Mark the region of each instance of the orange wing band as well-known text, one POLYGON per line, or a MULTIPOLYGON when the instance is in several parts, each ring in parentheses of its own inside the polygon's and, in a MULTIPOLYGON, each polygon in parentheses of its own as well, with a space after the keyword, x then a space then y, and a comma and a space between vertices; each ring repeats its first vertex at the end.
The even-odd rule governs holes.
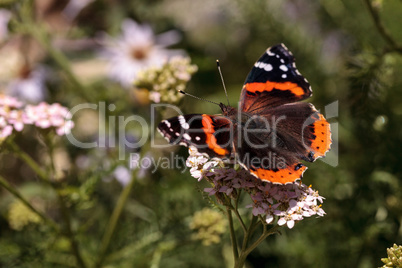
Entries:
POLYGON ((316 137, 313 141, 312 139, 311 150, 315 153, 315 157, 320 157, 325 155, 325 154, 330 148, 332 142, 331 140, 330 125, 326 120, 322 114, 319 114, 319 119, 312 124, 312 128, 314 129, 314 134, 316 137))
POLYGON ((227 149, 223 148, 217 144, 217 140, 215 136, 213 134, 215 131, 212 119, 207 115, 203 114, 202 119, 203 131, 205 132, 206 138, 206 142, 209 148, 219 155, 226 155, 230 153, 227 149))
POLYGON ((301 178, 303 174, 307 168, 306 166, 302 166, 296 170, 296 166, 301 164, 295 164, 292 166, 290 166, 285 169, 280 169, 276 171, 263 169, 249 170, 251 174, 252 174, 260 179, 264 181, 268 181, 273 183, 282 184, 291 183, 301 178))
POLYGON ((268 81, 265 83, 261 83, 257 82, 253 83, 249 83, 244 86, 247 91, 255 93, 256 92, 271 91, 275 89, 280 90, 287 90, 291 91, 294 95, 298 96, 302 96, 305 95, 305 91, 295 83, 289 82, 272 82, 268 81))

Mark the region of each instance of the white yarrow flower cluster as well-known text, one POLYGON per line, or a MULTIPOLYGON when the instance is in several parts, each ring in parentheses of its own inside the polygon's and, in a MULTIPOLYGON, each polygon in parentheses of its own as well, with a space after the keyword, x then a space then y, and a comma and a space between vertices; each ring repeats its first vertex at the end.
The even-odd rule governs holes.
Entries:
POLYGON ((144 88, 149 90, 149 97, 152 102, 157 103, 163 102, 168 103, 176 103, 184 96, 178 91, 180 90, 184 91, 188 82, 190 81, 192 75, 196 72, 198 68, 196 65, 192 65, 189 57, 175 56, 161 66, 159 67, 153 67, 139 72, 138 77, 134 84, 137 88, 144 88))
POLYGON ((293 228, 296 222, 300 221, 307 217, 316 216, 324 216, 325 212, 321 207, 324 198, 310 187, 300 182, 296 182, 283 185, 275 184, 258 179, 253 176, 247 171, 242 169, 236 170, 228 165, 225 165, 222 160, 210 159, 204 154, 198 153, 196 149, 190 147, 190 155, 187 160, 187 166, 192 168, 190 170, 191 175, 199 180, 204 179, 211 183, 212 187, 203 189, 211 195, 215 195, 218 200, 223 200, 222 194, 232 197, 236 197, 239 190, 245 190, 254 202, 246 207, 251 208, 254 216, 260 215, 265 218, 266 222, 269 224, 277 220, 277 224, 281 226, 286 224, 289 229, 293 228))

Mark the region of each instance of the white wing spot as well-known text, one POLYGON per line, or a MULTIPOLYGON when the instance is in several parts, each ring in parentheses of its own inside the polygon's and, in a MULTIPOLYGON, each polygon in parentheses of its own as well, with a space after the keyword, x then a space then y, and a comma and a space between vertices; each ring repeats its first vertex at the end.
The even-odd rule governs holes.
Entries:
POLYGON ((166 140, 169 142, 170 142, 170 139, 166 136, 164 134, 158 127, 157 130, 165 139, 166 140))
POLYGON ((180 136, 180 135, 177 131, 175 134, 176 136, 180 136))
POLYGON ((254 66, 258 68, 263 69, 266 71, 271 71, 273 68, 271 64, 269 64, 262 62, 257 62, 254 66))
POLYGON ((178 115, 179 124, 180 122, 181 127, 185 129, 189 129, 189 125, 186 121, 184 117, 185 116, 180 115, 179 117, 178 115))
POLYGON ((198 136, 197 136, 194 138, 198 141, 200 141, 202 139, 198 136))
POLYGON ((285 78, 283 79, 287 78, 287 75, 286 74, 282 74, 282 78, 285 78))
POLYGON ((264 68, 265 71, 271 71, 273 68, 271 64, 266 64, 266 66, 264 68))
POLYGON ((270 50, 269 48, 266 52, 268 56, 275 56, 276 54, 270 51, 270 50))
POLYGON ((282 71, 287 72, 288 71, 288 67, 287 67, 284 65, 280 65, 280 67, 279 67, 282 71))
POLYGON ((173 129, 171 128, 169 128, 169 131, 173 132, 173 129))
POLYGON ((189 135, 186 133, 184 133, 183 136, 185 139, 190 141, 191 139, 190 135, 189 135))
POLYGON ((161 122, 165 123, 168 128, 172 127, 171 126, 171 123, 169 121, 165 120, 164 120, 161 122))
POLYGON ((280 62, 283 63, 285 62, 284 59, 280 59, 280 62))

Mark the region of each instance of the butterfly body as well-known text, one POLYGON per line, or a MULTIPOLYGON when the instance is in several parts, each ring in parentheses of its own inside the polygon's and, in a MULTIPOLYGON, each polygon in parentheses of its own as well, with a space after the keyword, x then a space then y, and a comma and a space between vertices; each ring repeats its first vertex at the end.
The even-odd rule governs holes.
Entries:
POLYGON ((222 111, 221 115, 194 114, 175 117, 161 122, 157 128, 170 143, 196 147, 200 151, 214 157, 226 157, 235 156, 239 163, 253 175, 263 180, 281 184, 289 183, 301 178, 307 167, 302 164, 300 160, 312 162, 316 159, 325 155, 331 144, 329 124, 321 114, 310 103, 298 102, 311 96, 312 91, 308 82, 297 70, 291 52, 284 45, 280 44, 267 49, 254 66, 246 79, 241 93, 239 109, 222 104, 219 105, 222 111))

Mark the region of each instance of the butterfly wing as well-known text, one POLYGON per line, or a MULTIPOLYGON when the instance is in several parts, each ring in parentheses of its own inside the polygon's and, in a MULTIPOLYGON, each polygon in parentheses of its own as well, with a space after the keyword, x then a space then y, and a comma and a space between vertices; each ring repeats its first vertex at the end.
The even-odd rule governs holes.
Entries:
POLYGON ((300 163, 295 154, 284 149, 284 144, 276 137, 270 133, 255 133, 254 131, 248 134, 248 138, 240 140, 240 146, 236 148, 238 162, 251 173, 251 174, 264 181, 269 181, 273 183, 284 184, 292 182, 302 177, 303 174, 307 167, 300 163))
POLYGON ((282 43, 269 48, 265 52, 255 64, 248 76, 241 92, 240 107, 241 111, 255 117, 254 123, 249 124, 242 129, 244 137, 250 130, 249 139, 242 139, 236 148, 241 164, 260 179, 282 184, 294 181, 302 176, 307 167, 302 164, 301 160, 312 162, 317 158, 323 156, 329 149, 331 142, 329 124, 321 114, 317 112, 312 104, 298 102, 311 96, 312 92, 309 82, 298 72, 293 55, 282 43))
POLYGON ((316 110, 312 104, 300 102, 287 104, 265 109, 258 115, 254 115, 247 124, 242 127, 242 139, 238 148, 236 146, 236 151, 243 166, 260 179, 282 184, 295 181, 300 178, 307 168, 300 161, 302 160, 312 162, 316 159, 323 156, 329 150, 331 142, 330 135, 330 128, 329 124, 321 114, 316 110))
POLYGON ((291 52, 282 44, 269 47, 256 63, 248 75, 243 87, 240 98, 240 109, 244 112, 257 113, 268 106, 272 107, 305 99, 311 96, 312 92, 308 82, 299 72, 296 67, 294 58, 291 52))
POLYGON ((292 103, 279 106, 261 111, 263 112, 259 115, 270 119, 272 123, 271 128, 276 134, 278 138, 285 145, 284 149, 295 154, 298 159, 313 162, 318 158, 324 156, 329 149, 331 144, 330 129, 330 125, 325 119, 323 115, 318 112, 312 104, 300 102, 301 103, 292 103))
POLYGON ((221 157, 230 156, 232 149, 232 138, 233 134, 231 121, 226 117, 217 115, 195 114, 188 115, 183 115, 164 120, 157 126, 159 131, 171 144, 178 144, 186 146, 194 146, 200 153, 206 153, 211 157, 216 156, 221 157))

